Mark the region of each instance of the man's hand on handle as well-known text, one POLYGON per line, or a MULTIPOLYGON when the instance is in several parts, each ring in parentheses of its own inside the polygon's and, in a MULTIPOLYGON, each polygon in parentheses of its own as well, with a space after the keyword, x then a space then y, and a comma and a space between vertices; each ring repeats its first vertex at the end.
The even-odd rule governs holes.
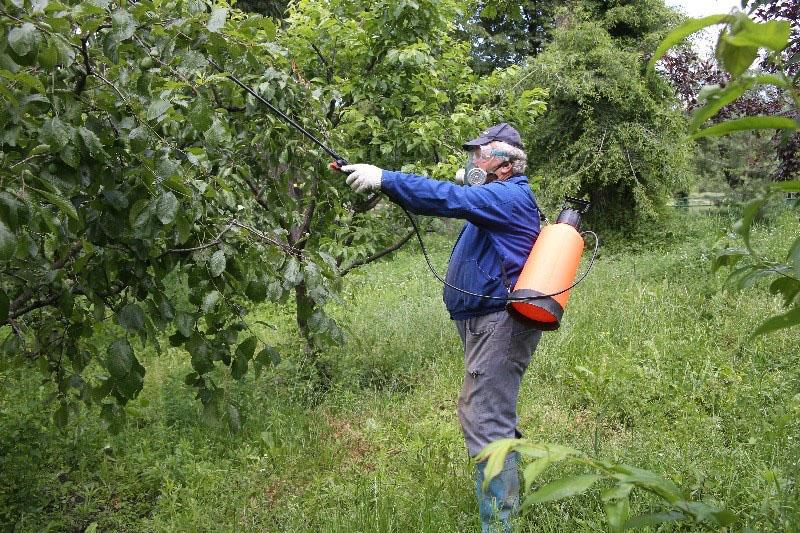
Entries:
POLYGON ((382 169, 376 166, 367 164, 352 164, 341 167, 341 171, 349 174, 345 182, 356 192, 364 192, 372 190, 379 190, 381 186, 382 169))

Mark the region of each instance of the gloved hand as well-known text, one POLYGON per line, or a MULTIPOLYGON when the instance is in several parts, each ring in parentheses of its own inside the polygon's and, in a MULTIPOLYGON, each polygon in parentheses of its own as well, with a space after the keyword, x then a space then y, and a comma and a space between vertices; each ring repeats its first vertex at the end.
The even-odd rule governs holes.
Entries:
POLYGON ((454 180, 457 184, 463 185, 465 180, 465 169, 461 168, 455 173, 454 180))
POLYGON ((380 189, 382 176, 382 169, 376 166, 367 164, 351 164, 341 168, 342 171, 349 174, 345 181, 351 188, 357 192, 362 192, 380 189))

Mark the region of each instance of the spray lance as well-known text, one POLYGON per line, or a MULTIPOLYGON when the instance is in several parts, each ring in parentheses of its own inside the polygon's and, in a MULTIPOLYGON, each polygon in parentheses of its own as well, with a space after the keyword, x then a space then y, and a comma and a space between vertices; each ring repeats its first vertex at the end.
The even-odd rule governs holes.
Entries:
MULTIPOLYGON (((493 296, 474 293, 450 284, 438 274, 431 261, 415 219, 405 207, 400 206, 412 224, 427 264, 436 279, 451 289, 480 298, 505 301, 507 310, 512 317, 532 327, 547 331, 558 329, 571 289, 583 281, 591 269, 599 249, 599 239, 593 231, 580 231, 581 216, 588 210, 590 202, 566 196, 556 223, 544 227, 537 238, 515 286, 508 296, 493 296), (584 247, 583 237, 586 233, 593 235, 595 243, 594 251, 586 270, 580 278, 570 283, 575 278, 584 247)), ((347 160, 314 136, 299 124, 234 76, 225 72, 215 61, 206 58, 211 65, 269 109, 274 114, 301 133, 333 158, 331 169, 339 170, 348 164, 347 160)))

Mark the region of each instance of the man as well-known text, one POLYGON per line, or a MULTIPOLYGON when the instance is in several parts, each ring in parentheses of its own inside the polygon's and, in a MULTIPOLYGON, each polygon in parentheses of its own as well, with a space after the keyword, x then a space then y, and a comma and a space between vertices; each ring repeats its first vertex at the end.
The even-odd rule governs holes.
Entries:
MULTIPOLYGON (((491 127, 475 139, 462 145, 468 152, 468 162, 463 173, 469 187, 409 174, 384 170, 371 165, 357 164, 342 167, 348 173, 347 182, 356 191, 380 190, 413 213, 463 219, 467 220, 452 251, 447 273, 444 301, 462 341, 465 359, 465 375, 458 403, 458 413, 469 455, 473 458, 486 445, 497 439, 518 437, 516 407, 520 382, 542 333, 513 320, 505 310, 505 297, 516 282, 539 231, 539 211, 525 175, 526 158, 519 133, 506 122, 491 127)), ((507 532, 511 529, 509 518, 519 505, 519 483, 516 454, 510 454, 500 475, 493 479, 486 493, 481 489, 486 461, 476 465, 476 489, 483 531, 490 531, 491 522, 499 519, 507 532)))

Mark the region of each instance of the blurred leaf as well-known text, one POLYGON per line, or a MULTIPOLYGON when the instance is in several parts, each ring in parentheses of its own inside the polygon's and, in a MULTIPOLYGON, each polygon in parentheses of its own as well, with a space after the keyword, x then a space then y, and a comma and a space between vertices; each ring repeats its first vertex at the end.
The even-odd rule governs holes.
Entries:
POLYGON ((157 118, 164 114, 171 106, 170 102, 162 100, 154 100, 148 107, 146 116, 148 120, 152 120, 157 118))
POLYGON ((17 243, 17 237, 8 227, 4 222, 0 221, 0 260, 5 261, 11 259, 15 254, 17 243))
POLYGON ((709 26, 726 22, 731 19, 729 14, 717 14, 698 19, 688 19, 669 33, 659 45, 649 63, 648 68, 653 69, 656 62, 672 47, 683 41, 688 36, 700 30, 709 26))
POLYGON ((754 62, 758 54, 758 48, 753 46, 741 46, 733 44, 729 35, 727 35, 724 30, 717 43, 716 54, 718 60, 726 71, 734 76, 738 76, 744 73, 754 62))
POLYGON ((742 17, 741 19, 737 20, 736 31, 727 38, 730 43, 739 46, 763 47, 775 51, 781 51, 786 47, 789 41, 791 29, 791 25, 788 21, 778 20, 774 20, 758 23, 751 20, 746 17, 742 17))
POLYGON ((628 497, 618 499, 604 502, 604 508, 610 533, 620 533, 625 530, 625 525, 630 512, 630 503, 628 497))
POLYGON ((145 319, 144 314, 140 306, 136 303, 131 302, 124 306, 117 314, 117 319, 120 325, 129 332, 132 333, 138 332, 143 330, 145 325, 145 319))
POLYGON ((532 484, 551 462, 547 457, 539 459, 533 461, 526 466, 523 472, 523 476, 525 489, 525 493, 529 491, 532 484))
POLYGON ((800 292, 800 280, 789 278, 791 277, 779 277, 770 284, 770 293, 775 295, 780 293, 783 297, 784 301, 783 304, 787 307, 792 303, 800 292))
POLYGON ((118 42, 130 39, 134 34, 137 28, 135 20, 131 14, 122 9, 118 9, 111 15, 112 23, 112 28, 111 35, 114 40, 118 42))
POLYGON ((57 194, 38 189, 33 187, 28 187, 56 207, 63 213, 74 220, 78 220, 78 212, 70 201, 57 194))
POLYGON ((766 198, 762 197, 750 202, 746 205, 741 218, 733 226, 734 231, 742 237, 748 250, 752 253, 752 248, 750 242, 750 233, 753 221, 759 211, 764 205, 766 202, 766 198))
POLYGON ((176 316, 175 320, 177 328, 181 335, 187 338, 191 337, 194 329, 194 317, 190 314, 185 312, 179 311, 176 316))
POLYGON ((204 313, 209 313, 217 303, 222 295, 218 291, 214 290, 206 294, 203 298, 202 305, 202 309, 204 313))
POLYGON ((36 51, 39 41, 39 36, 38 31, 34 25, 26 21, 22 26, 12 28, 8 35, 7 39, 9 45, 14 52, 20 56, 27 56, 31 51, 36 51))
POLYGON ((208 30, 212 32, 218 32, 225 24, 228 12, 228 8, 214 8, 209 18, 207 25, 208 30))
POLYGON ((527 507, 531 505, 553 501, 569 497, 583 493, 591 487, 602 476, 591 474, 566 478, 544 485, 535 492, 527 496, 522 507, 527 507))
POLYGON ((222 250, 218 250, 209 258, 209 268, 212 276, 217 277, 221 275, 224 271, 226 267, 226 260, 224 252, 222 250))
POLYGON ((178 208, 178 201, 175 195, 168 190, 159 197, 156 203, 156 216, 158 217, 162 224, 166 225, 171 223, 175 218, 178 208))
POLYGON ((769 116, 755 116, 729 120, 707 127, 696 132, 690 137, 695 138, 710 136, 720 136, 740 131, 764 129, 786 129, 793 130, 798 129, 798 125, 797 121, 785 117, 769 116))
POLYGON ((113 378, 117 379, 122 379, 130 372, 133 365, 133 351, 127 339, 121 338, 115 341, 109 346, 107 354, 106 367, 113 378))
POLYGON ((751 338, 773 332, 778 330, 796 326, 800 323, 800 306, 797 306, 785 314, 775 316, 765 321, 755 330, 751 336, 751 338))
POLYGON ((236 353, 237 357, 241 357, 247 360, 251 359, 254 353, 257 344, 257 340, 254 336, 250 336, 239 344, 237 348, 236 353))
POLYGON ((739 262, 743 258, 749 255, 748 250, 743 248, 728 248, 717 254, 713 262, 712 270, 715 272, 720 268, 724 266, 732 266, 739 262))

